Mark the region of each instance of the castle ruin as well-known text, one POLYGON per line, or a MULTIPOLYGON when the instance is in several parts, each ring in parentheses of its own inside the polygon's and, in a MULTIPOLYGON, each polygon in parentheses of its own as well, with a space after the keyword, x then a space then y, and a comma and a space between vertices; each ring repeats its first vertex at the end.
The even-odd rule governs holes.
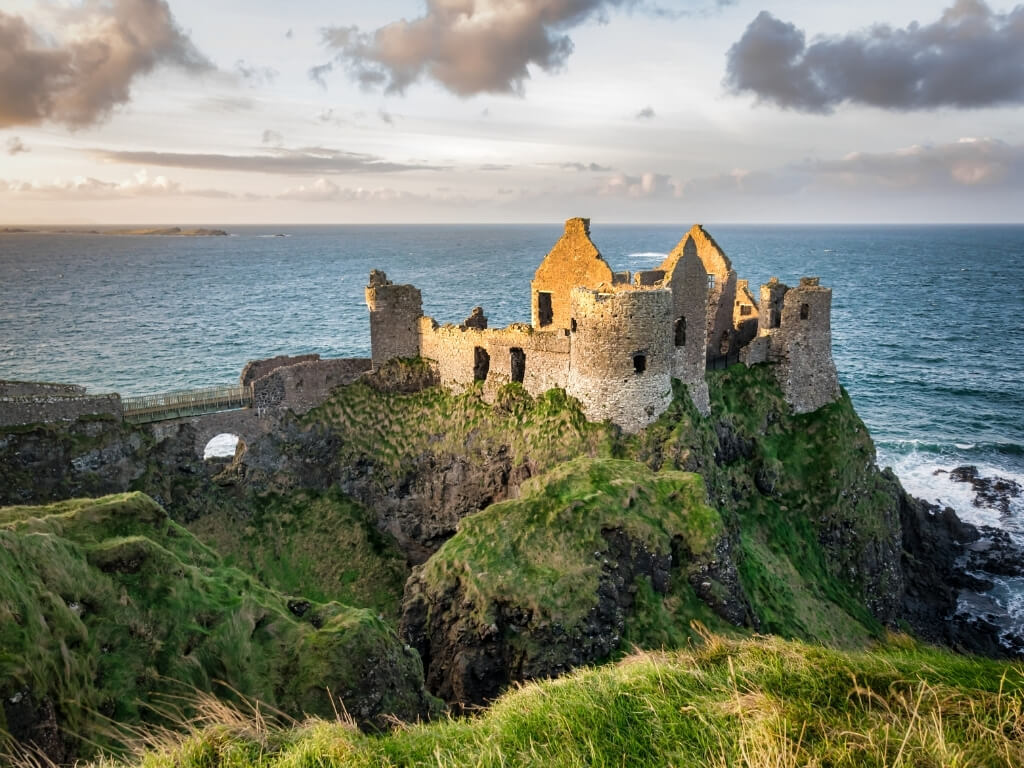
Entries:
POLYGON ((370 315, 372 363, 375 368, 395 357, 421 357, 434 365, 442 385, 456 390, 479 384, 486 399, 492 399, 501 386, 516 381, 534 396, 557 386, 579 400, 588 419, 610 421, 633 433, 655 421, 671 403, 672 377, 684 383, 697 410, 707 416, 710 408, 705 371, 719 362, 771 363, 786 400, 796 413, 811 412, 838 398, 840 389, 831 351, 831 289, 819 285, 818 278, 803 278, 793 289, 772 278, 755 301, 747 281, 738 278, 727 256, 702 227, 696 224, 655 270, 614 273, 590 238, 590 219, 568 219, 563 235, 540 264, 531 283, 531 323, 514 323, 503 329, 490 329, 480 306, 461 325, 441 325, 423 314, 421 292, 412 285, 394 285, 383 272, 372 271, 365 295, 370 315))

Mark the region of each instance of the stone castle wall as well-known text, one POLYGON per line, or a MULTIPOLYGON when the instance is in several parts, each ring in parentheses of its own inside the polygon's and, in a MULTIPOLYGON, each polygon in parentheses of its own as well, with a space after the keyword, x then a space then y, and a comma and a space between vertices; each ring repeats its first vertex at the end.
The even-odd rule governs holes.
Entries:
POLYGON ((420 355, 436 364, 442 386, 458 390, 471 385, 478 380, 483 381, 485 395, 490 396, 503 385, 515 380, 520 381, 529 393, 538 395, 554 387, 565 388, 569 367, 569 339, 566 331, 539 332, 524 324, 515 324, 503 329, 483 329, 451 325, 439 326, 428 316, 420 320, 420 355))
MULTIPOLYGON (((590 219, 574 218, 566 221, 563 235, 538 267, 531 285, 531 306, 532 326, 539 330, 569 329, 571 317, 570 296, 573 289, 580 286, 590 288, 613 284, 624 280, 621 276, 617 279, 590 238, 589 233, 590 219), (551 306, 551 322, 545 324, 541 304, 541 293, 549 294, 551 306)), ((628 281, 628 272, 624 279, 628 281)))
POLYGON ((119 420, 124 418, 120 396, 116 394, 92 395, 68 395, 53 394, 43 395, 37 394, 17 397, 4 396, 0 398, 0 427, 47 422, 73 421, 84 416, 109 416, 119 420))
POLYGON ((370 316, 371 352, 374 367, 378 367, 392 358, 411 358, 419 355, 419 320, 422 316, 422 300, 420 291, 411 285, 395 285, 388 280, 385 273, 373 270, 365 294, 370 316))
POLYGON ((260 411, 268 409, 288 409, 300 415, 324 402, 334 388, 351 383, 371 369, 371 360, 363 358, 317 359, 279 367, 252 383, 253 391, 253 407, 260 411))
POLYGON ((602 292, 577 287, 572 293, 572 315, 577 325, 571 336, 571 361, 566 392, 579 399, 588 418, 595 421, 611 420, 628 432, 635 432, 656 420, 671 402, 671 380, 674 362, 672 339, 673 293, 666 289, 642 289, 602 292))
POLYGON ((62 397, 85 396, 86 388, 78 385, 43 382, 0 380, 0 398, 8 398, 32 396, 39 397, 46 397, 51 396, 62 397))
POLYGON ((839 398, 840 392, 838 377, 831 352, 831 330, 830 325, 831 289, 819 285, 818 278, 801 278, 800 285, 785 292, 780 327, 770 333, 771 345, 770 360, 777 362, 775 372, 787 401, 796 413, 811 412, 839 398))
POLYGON ((307 355, 292 356, 282 355, 267 359, 251 361, 246 364, 240 376, 240 384, 244 387, 248 386, 279 368, 306 362, 316 361, 320 359, 320 354, 305 354, 307 355))
POLYGON ((686 238, 670 253, 659 269, 666 275, 663 285, 671 289, 673 298, 672 323, 673 365, 673 375, 687 385, 689 395, 700 413, 707 415, 710 411, 709 391, 705 376, 706 364, 708 292, 706 271, 696 252, 695 244, 692 238, 686 238))

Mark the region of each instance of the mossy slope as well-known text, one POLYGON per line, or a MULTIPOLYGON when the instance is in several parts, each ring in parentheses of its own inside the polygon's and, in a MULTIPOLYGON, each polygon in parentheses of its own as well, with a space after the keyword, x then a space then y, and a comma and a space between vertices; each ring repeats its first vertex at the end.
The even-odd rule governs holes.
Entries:
POLYGON ((800 765, 851 768, 891 766, 969 766, 1011 768, 1024 764, 1024 679, 1018 667, 917 647, 903 637, 869 652, 846 652, 769 638, 734 641, 711 636, 706 644, 687 651, 638 655, 599 669, 580 670, 559 680, 529 684, 507 693, 480 717, 413 727, 382 736, 365 736, 338 722, 311 721, 292 727, 270 727, 245 719, 199 728, 176 744, 140 754, 123 764, 135 768, 204 768, 218 764, 238 768, 291 768, 296 765, 329 768, 440 766, 445 768, 535 766, 669 766, 774 768, 800 765))
MULTIPOLYGON (((109 743, 108 719, 123 725, 156 716, 150 706, 167 706, 161 695, 199 689, 231 698, 236 690, 294 714, 330 715, 335 709, 327 689, 365 724, 390 713, 409 719, 428 713, 433 701, 423 692, 421 663, 374 614, 335 603, 314 603, 273 592, 239 570, 223 566, 218 556, 172 520, 148 496, 132 493, 92 500, 74 500, 41 507, 0 507, 0 693, 4 702, 0 731, 9 730, 18 738, 39 741, 41 713, 84 742, 109 743)), ((65 754, 78 753, 83 744, 63 743, 65 754)))

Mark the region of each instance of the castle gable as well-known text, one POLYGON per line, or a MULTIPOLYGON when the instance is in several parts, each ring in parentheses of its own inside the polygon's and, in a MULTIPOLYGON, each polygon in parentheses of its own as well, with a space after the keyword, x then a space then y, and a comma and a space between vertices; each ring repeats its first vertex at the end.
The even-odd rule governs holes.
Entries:
POLYGON ((580 287, 595 289, 603 285, 612 285, 615 281, 612 270, 589 237, 589 219, 575 218, 566 221, 563 235, 538 267, 531 285, 532 301, 532 325, 539 330, 565 329, 570 327, 571 318, 570 295, 573 288, 580 287))

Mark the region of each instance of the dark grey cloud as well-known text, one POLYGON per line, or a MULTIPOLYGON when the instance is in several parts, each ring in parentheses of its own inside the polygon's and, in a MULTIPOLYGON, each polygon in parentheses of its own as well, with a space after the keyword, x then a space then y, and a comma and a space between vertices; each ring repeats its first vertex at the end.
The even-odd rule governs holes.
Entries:
POLYGON ((639 6, 642 11, 654 17, 672 20, 678 20, 686 18, 708 16, 727 7, 736 5, 739 0, 715 0, 712 2, 691 8, 670 7, 651 2, 644 2, 639 6))
MULTIPOLYGON (((367 34, 356 27, 333 27, 323 30, 324 43, 336 54, 335 61, 344 65, 352 76, 365 87, 381 87, 390 92, 401 92, 421 77, 430 77, 455 94, 466 97, 482 93, 521 93, 531 66, 550 72, 563 68, 574 48, 568 31, 592 18, 603 19, 610 9, 636 7, 639 0, 507 0, 497 3, 480 0, 426 0, 426 15, 410 20, 401 19, 367 34)), ((332 67, 330 62, 310 70, 311 78, 321 83, 332 67)))
POLYGON ((26 153, 30 151, 29 147, 27 147, 17 135, 8 139, 5 145, 6 153, 12 156, 22 153, 26 153))
POLYGON ((422 164, 408 164, 391 162, 375 156, 320 147, 293 148, 272 148, 263 154, 238 155, 134 151, 92 150, 93 155, 104 161, 150 166, 192 168, 205 170, 289 174, 295 175, 316 174, 386 173, 421 170, 447 170, 447 167, 422 164))
POLYGON ((820 37, 808 44, 803 31, 763 10, 728 52, 725 85, 735 93, 751 92, 761 100, 799 111, 827 113, 844 102, 864 104, 891 110, 933 109, 942 107, 973 108, 1024 104, 1024 4, 1006 13, 996 13, 982 0, 958 0, 932 24, 913 23, 899 30, 883 24, 839 37, 820 37))
POLYGON ((37 123, 47 119, 74 128, 86 126, 104 120, 115 107, 130 101, 133 81, 161 66, 173 66, 194 73, 210 70, 212 66, 177 25, 166 2, 162 0, 86 0, 68 21, 66 37, 59 42, 31 28, 22 17, 0 12, 0 127, 37 123))
POLYGON ((638 120, 646 120, 653 119, 656 115, 654 110, 651 106, 647 106, 637 112, 634 117, 638 120))

